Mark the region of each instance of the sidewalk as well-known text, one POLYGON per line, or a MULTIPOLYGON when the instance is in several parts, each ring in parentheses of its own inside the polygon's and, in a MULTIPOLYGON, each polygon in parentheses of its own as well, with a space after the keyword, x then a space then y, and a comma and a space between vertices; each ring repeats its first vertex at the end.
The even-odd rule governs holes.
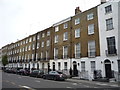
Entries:
POLYGON ((120 83, 116 82, 106 82, 92 81, 86 80, 82 80, 78 77, 73 77, 68 79, 65 81, 76 83, 86 83, 90 84, 103 85, 116 87, 120 87, 120 83))

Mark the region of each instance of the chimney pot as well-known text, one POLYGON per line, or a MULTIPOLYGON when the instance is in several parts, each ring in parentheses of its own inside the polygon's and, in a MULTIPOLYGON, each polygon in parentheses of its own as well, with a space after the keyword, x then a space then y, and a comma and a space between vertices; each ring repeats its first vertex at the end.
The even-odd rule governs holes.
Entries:
POLYGON ((76 7, 75 12, 75 14, 80 13, 82 11, 78 8, 80 7, 76 7))

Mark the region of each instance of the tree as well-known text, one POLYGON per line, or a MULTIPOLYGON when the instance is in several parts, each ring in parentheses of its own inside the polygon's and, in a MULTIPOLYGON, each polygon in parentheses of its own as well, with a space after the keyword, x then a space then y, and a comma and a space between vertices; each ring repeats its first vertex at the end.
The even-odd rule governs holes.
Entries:
POLYGON ((4 55, 2 58, 2 62, 3 66, 6 66, 8 63, 7 55, 4 55))

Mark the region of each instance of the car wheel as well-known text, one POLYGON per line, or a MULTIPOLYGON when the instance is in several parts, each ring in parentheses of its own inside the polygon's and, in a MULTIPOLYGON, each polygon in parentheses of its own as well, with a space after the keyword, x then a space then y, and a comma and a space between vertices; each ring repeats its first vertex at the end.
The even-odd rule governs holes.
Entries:
POLYGON ((46 76, 43 76, 43 79, 46 79, 46 76))
POLYGON ((57 79, 57 77, 54 77, 55 82, 57 79))

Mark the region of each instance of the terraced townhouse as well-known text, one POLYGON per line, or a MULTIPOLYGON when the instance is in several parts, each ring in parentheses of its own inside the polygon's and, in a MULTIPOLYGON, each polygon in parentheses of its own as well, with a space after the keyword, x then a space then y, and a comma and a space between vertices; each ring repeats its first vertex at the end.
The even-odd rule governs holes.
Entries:
POLYGON ((45 72, 49 70, 48 69, 61 71, 69 75, 70 73, 71 68, 72 70, 72 75, 84 79, 92 80, 94 79, 103 77, 113 79, 119 82, 120 64, 120 32, 120 0, 110 0, 106 2, 105 0, 101 0, 101 4, 97 5, 97 6, 83 12, 77 7, 75 10, 75 15, 71 17, 69 17, 61 21, 54 24, 50 27, 42 31, 36 33, 16 42, 5 46, 2 49, 2 53, 8 55, 8 58, 9 62, 8 67, 17 67, 33 69, 43 69, 45 72))

